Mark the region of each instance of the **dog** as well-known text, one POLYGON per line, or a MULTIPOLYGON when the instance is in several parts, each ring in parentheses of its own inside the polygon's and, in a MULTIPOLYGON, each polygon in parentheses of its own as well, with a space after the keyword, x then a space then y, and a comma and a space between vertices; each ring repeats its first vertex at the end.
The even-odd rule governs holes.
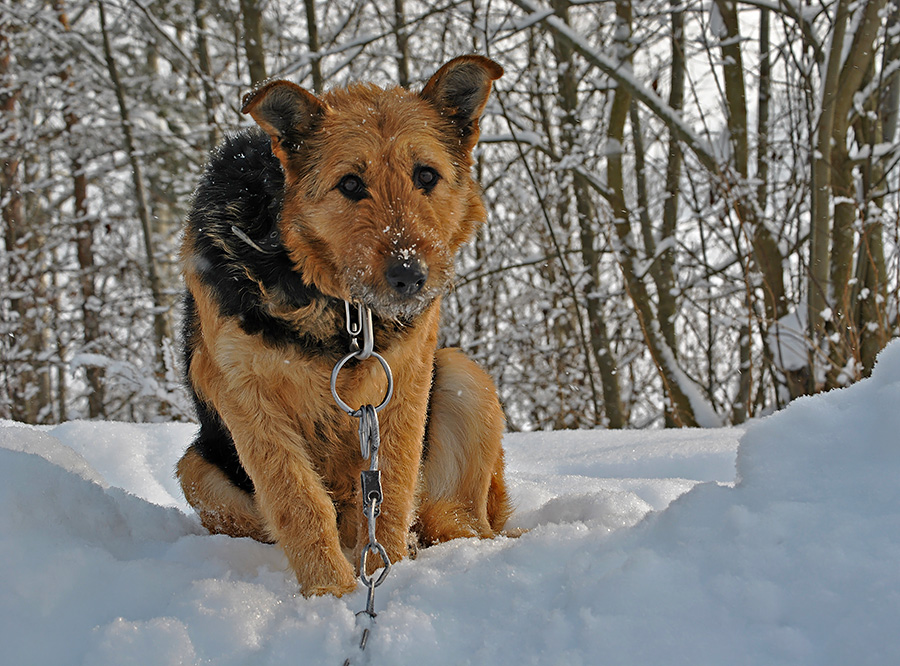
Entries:
MULTIPOLYGON (((503 412, 492 379, 458 349, 437 349, 441 299, 453 283, 455 256, 487 215, 470 170, 481 116, 501 67, 488 58, 469 54, 452 60, 439 69, 420 92, 357 83, 317 97, 290 81, 270 81, 244 97, 243 109, 259 127, 228 137, 212 156, 196 190, 186 224, 181 256, 185 285, 183 339, 186 379, 201 427, 175 470, 186 498, 210 532, 277 543, 284 552, 304 595, 341 595, 355 589, 360 556, 369 539, 362 508, 360 473, 367 465, 360 452, 358 421, 337 407, 328 384, 333 367, 352 347, 345 323, 345 303, 361 304, 372 311, 375 349, 393 369, 394 396, 379 415, 383 499, 376 535, 392 564, 421 547, 460 537, 493 537, 500 534, 512 510, 504 481, 503 412)), ((350 406, 380 403, 388 382, 376 358, 352 358, 338 375, 337 392, 350 406)), ((367 569, 386 564, 373 556, 367 569)))

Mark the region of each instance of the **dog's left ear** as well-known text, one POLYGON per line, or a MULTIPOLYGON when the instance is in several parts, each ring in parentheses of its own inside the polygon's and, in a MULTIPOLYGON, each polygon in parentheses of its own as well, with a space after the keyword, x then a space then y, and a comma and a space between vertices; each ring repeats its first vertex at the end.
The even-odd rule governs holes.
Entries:
POLYGON ((278 80, 267 83, 244 96, 241 111, 250 115, 271 138, 273 151, 284 164, 289 154, 297 151, 307 136, 316 130, 325 112, 325 106, 319 99, 299 86, 289 81, 278 80))
POLYGON ((421 97, 436 107, 442 115, 453 123, 466 150, 471 150, 478 136, 478 121, 486 105, 492 86, 492 81, 500 78, 505 72, 500 65, 486 57, 475 55, 468 55, 455 58, 440 68, 427 83, 421 93, 421 97))

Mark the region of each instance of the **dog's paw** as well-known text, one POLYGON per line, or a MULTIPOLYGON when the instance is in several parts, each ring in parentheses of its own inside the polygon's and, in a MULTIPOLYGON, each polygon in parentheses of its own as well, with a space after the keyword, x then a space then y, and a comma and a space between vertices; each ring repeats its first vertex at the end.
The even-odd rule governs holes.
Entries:
POLYGON ((355 590, 357 586, 357 581, 354 577, 352 581, 327 585, 320 585, 308 586, 302 590, 303 595, 308 597, 328 595, 332 595, 336 597, 340 597, 355 590))
POLYGON ((318 571, 319 575, 307 577, 298 573, 298 581, 301 587, 301 593, 307 597, 327 595, 332 595, 339 597, 356 589, 358 580, 350 566, 347 562, 345 567, 336 568, 328 574, 318 571))
POLYGON ((326 558, 324 552, 317 553, 318 557, 314 556, 299 558, 292 563, 302 596, 310 597, 329 594, 339 597, 356 589, 357 577, 353 567, 347 559, 339 552, 331 558, 326 558))

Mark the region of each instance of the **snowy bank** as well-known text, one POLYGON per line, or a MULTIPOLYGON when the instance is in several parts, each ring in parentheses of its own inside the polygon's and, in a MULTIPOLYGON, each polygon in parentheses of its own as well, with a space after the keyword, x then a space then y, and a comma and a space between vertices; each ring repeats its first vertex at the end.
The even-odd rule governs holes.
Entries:
MULTIPOLYGON (((562 664, 900 664, 900 343, 893 343, 882 355, 872 378, 847 389, 803 400, 747 429, 635 432, 563 432, 507 436, 509 483, 519 509, 512 522, 531 531, 517 539, 455 541, 423 551, 415 561, 399 562, 377 594, 378 619, 365 657, 373 664, 562 664)), ((355 612, 365 605, 362 590, 341 599, 299 597, 285 560, 276 547, 205 534, 181 497, 171 469, 194 430, 192 426, 75 422, 52 428, 37 428, 0 422, 0 641, 4 664, 339 664, 356 653, 355 612)))

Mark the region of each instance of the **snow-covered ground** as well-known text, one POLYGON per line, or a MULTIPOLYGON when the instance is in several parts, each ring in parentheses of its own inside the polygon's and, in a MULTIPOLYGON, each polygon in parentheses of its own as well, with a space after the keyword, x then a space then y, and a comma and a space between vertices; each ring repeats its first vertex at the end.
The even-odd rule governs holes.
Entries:
POLYGON ((359 655, 355 613, 365 605, 363 589, 344 598, 301 598, 281 553, 273 546, 205 534, 181 496, 171 470, 193 431, 192 426, 73 422, 47 429, 0 422, 0 663, 9 665, 306 664, 340 666, 347 657, 370 664, 651 665, 900 664, 900 341, 883 352, 873 377, 850 388, 807 399, 746 429, 634 432, 567 432, 511 435, 506 438, 509 483, 519 508, 511 526, 530 529, 518 539, 456 541, 420 552, 418 559, 397 564, 377 594, 378 617, 365 655, 359 655))

